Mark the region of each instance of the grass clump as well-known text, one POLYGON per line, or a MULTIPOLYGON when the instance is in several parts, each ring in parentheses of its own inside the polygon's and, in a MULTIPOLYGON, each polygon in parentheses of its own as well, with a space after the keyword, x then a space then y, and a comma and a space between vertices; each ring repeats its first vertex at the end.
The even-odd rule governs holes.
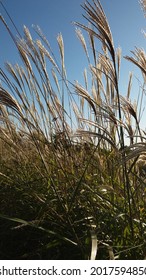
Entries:
MULTIPOLYGON (((60 64, 56 59, 46 38, 38 26, 36 29, 39 39, 33 40, 27 27, 24 27, 24 37, 17 39, 13 38, 24 66, 6 64, 6 71, 0 70, 2 83, 0 89, 0 195, 1 199, 0 210, 0 233, 1 237, 0 254, 0 259, 144 259, 146 255, 145 248, 146 221, 145 208, 146 203, 145 196, 145 166, 142 162, 145 151, 145 135, 140 126, 139 111, 130 100, 130 91, 133 78, 130 74, 127 96, 120 96, 119 85, 121 50, 115 49, 112 34, 105 14, 99 1, 86 2, 83 7, 87 21, 91 26, 75 23, 77 27, 76 32, 86 54, 91 80, 89 84, 86 69, 84 73, 85 79, 85 86, 68 81, 65 65, 63 37, 59 33, 57 40, 61 59, 60 64), (89 38, 91 47, 89 52, 85 39, 81 30, 85 30, 89 38), (101 41, 101 52, 96 52, 96 40, 101 41), (128 135, 130 145, 126 146, 125 135, 128 135)), ((134 57, 125 57, 138 66, 142 72, 145 80, 145 54, 143 50, 137 49, 133 52, 134 57)), ((141 105, 144 92, 144 87, 139 98, 141 105)), ((11 36, 11 32, 3 18, 1 18, 11 36)))

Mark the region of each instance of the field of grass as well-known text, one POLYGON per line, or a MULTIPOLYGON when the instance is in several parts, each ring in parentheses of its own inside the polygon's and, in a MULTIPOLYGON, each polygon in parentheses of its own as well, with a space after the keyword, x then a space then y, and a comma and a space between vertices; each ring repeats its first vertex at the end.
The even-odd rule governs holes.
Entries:
MULTIPOLYGON (((62 35, 58 35, 57 39, 61 60, 57 61, 48 41, 39 28, 35 30, 39 38, 34 41, 28 29, 24 26, 24 37, 19 39, 15 40, 3 17, 0 18, 13 39, 23 62, 23 66, 6 63, 6 70, 0 69, 1 84, 0 89, 0 259, 56 259, 60 260, 115 259, 146 259, 146 154, 145 133, 140 127, 140 120, 142 108, 142 103, 145 93, 146 57, 144 50, 136 48, 133 52, 133 56, 124 58, 138 66, 143 74, 142 86, 137 100, 137 108, 130 99, 132 80, 132 75, 130 75, 126 96, 120 96, 119 89, 120 65, 122 57, 120 49, 115 49, 112 34, 105 14, 99 1, 92 1, 85 3, 83 7, 87 24, 75 23, 77 27, 76 32, 86 54, 88 63, 88 76, 86 70, 84 71, 85 85, 68 81, 64 59, 64 45, 62 35), (97 52, 97 44, 101 43, 101 51, 97 52), (86 44, 86 36, 89 40, 90 46, 86 44), (129 140, 128 146, 125 140, 127 136, 129 140)), ((145 12, 145 1, 140 2, 145 12)))

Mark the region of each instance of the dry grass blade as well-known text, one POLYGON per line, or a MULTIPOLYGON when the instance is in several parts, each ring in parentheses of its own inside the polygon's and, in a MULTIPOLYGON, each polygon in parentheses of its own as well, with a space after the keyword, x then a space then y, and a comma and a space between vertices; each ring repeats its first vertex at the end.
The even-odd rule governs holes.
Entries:
POLYGON ((133 77, 132 73, 130 73, 128 85, 127 94, 127 99, 131 98, 130 97, 131 90, 132 84, 132 77, 133 77))
POLYGON ((114 49, 113 40, 109 25, 105 14, 100 3, 100 1, 95 1, 93 0, 93 4, 95 5, 91 5, 87 0, 85 3, 83 7, 86 12, 87 16, 84 16, 91 24, 95 29, 97 31, 94 31, 90 28, 85 26, 78 23, 75 23, 79 26, 86 30, 91 36, 91 34, 98 38, 102 43, 103 44, 103 48, 105 51, 106 47, 109 51, 111 55, 113 60, 115 60, 115 54, 114 49))
POLYGON ((75 87, 75 91, 81 96, 86 99, 88 103, 89 103, 95 114, 95 117, 97 115, 96 108, 95 103, 94 105, 94 100, 92 99, 88 93, 82 86, 77 83, 73 86, 75 87))
POLYGON ((91 248, 91 253, 90 260, 95 260, 96 258, 98 247, 98 242, 97 237, 95 232, 96 231, 92 229, 91 232, 91 239, 92 243, 91 248))
POLYGON ((24 27, 24 33, 27 44, 31 49, 35 50, 34 43, 32 39, 31 35, 28 28, 25 26, 24 27))
POLYGON ((129 100, 127 100, 122 96, 120 96, 121 102, 125 108, 134 118, 137 124, 138 124, 137 114, 135 108, 134 107, 129 100))
MULTIPOLYGON (((139 124, 139 120, 137 114, 137 108, 132 105, 130 101, 125 99, 124 97, 120 96, 121 102, 122 105, 123 103, 123 110, 125 113, 125 117, 127 113, 131 115, 135 120, 136 124, 139 134, 139 135, 141 139, 141 141, 143 141, 142 138, 141 130, 139 124)), ((133 133, 130 127, 131 127, 130 122, 129 123, 129 127, 131 132, 132 132, 131 137, 133 133)), ((129 116, 127 119, 127 121, 129 117, 129 121, 130 120, 129 116)), ((132 141, 133 143, 133 140, 132 141)))
POLYGON ((125 158, 126 162, 127 161, 140 156, 141 154, 145 154, 146 152, 146 143, 140 142, 135 144, 134 144, 129 147, 127 147, 124 149, 126 154, 127 154, 125 158))
POLYGON ((56 236, 60 239, 68 242, 76 246, 77 246, 77 243, 63 236, 62 236, 55 232, 51 230, 43 228, 43 227, 37 225, 35 224, 39 222, 35 220, 33 221, 26 221, 22 219, 16 218, 6 217, 8 216, 0 214, 0 218, 4 219, 5 220, 9 220, 23 225, 28 226, 39 229, 41 231, 43 231, 51 235, 56 236))
POLYGON ((88 83, 87 70, 85 68, 84 73, 84 77, 86 90, 88 91, 88 83))
POLYGON ((111 80, 115 87, 116 87, 116 78, 114 66, 110 59, 104 55, 100 54, 99 57, 99 62, 102 68, 102 70, 101 70, 105 75, 107 77, 111 80))
POLYGON ((114 249, 110 246, 108 246, 108 248, 109 256, 110 260, 115 260, 115 258, 113 250, 114 249))
POLYGON ((115 142, 113 141, 103 134, 90 131, 86 131, 84 130, 78 129, 75 135, 79 137, 85 137, 83 136, 88 137, 96 137, 100 139, 101 140, 103 139, 109 143, 113 148, 117 150, 117 148, 115 142))
POLYGON ((56 85, 59 95, 60 95, 61 92, 58 80, 56 73, 54 69, 52 69, 51 72, 52 72, 52 76, 56 85))
POLYGON ((44 58, 44 54, 47 58, 48 56, 48 58, 52 64, 57 70, 59 73, 59 69, 55 61, 52 56, 51 56, 49 52, 42 44, 40 40, 36 40, 36 44, 39 49, 39 50, 41 54, 42 60, 43 58, 43 64, 45 62, 44 58))
POLYGON ((0 176, 1 176, 7 179, 12 182, 14 181, 10 178, 10 177, 6 175, 1 172, 0 171, 0 176))
POLYGON ((21 109, 19 105, 15 99, 5 90, 1 88, 0 89, 0 103, 14 110, 20 115, 22 116, 21 109))
POLYGON ((1 14, 0 16, 0 20, 2 21, 8 32, 16 46, 17 46, 17 44, 15 38, 12 33, 6 22, 2 16, 1 14))
POLYGON ((93 32, 89 32, 89 36, 91 47, 93 53, 94 61, 95 66, 96 64, 97 59, 96 54, 95 43, 94 39, 93 32))
POLYGON ((89 56, 87 48, 85 39, 81 31, 81 29, 77 28, 76 30, 76 34, 82 45, 88 60, 89 61, 90 61, 89 58, 89 56))
POLYGON ((57 37, 58 44, 60 52, 62 66, 63 76, 65 77, 66 76, 65 67, 65 63, 64 58, 65 60, 64 55, 64 44, 62 34, 59 34, 57 37))
POLYGON ((120 75, 120 71, 121 59, 121 48, 118 48, 116 54, 117 61, 117 65, 118 79, 120 75))
POLYGON ((18 77, 17 78, 17 73, 15 72, 15 68, 9 63, 5 63, 6 67, 6 68, 11 75, 12 75, 16 82, 19 86, 22 91, 22 87, 18 77))
MULTIPOLYGON (((114 247, 116 252, 121 248, 117 258, 124 257, 122 249, 126 244, 125 259, 144 258, 145 254, 144 236, 145 232, 145 200, 144 193, 146 169, 146 136, 139 126, 141 115, 138 111, 144 99, 138 97, 137 107, 130 100, 130 95, 132 80, 132 74, 130 77, 126 97, 120 97, 119 85, 121 57, 121 49, 114 49, 113 40, 109 25, 99 0, 85 0, 84 10, 87 26, 77 23, 77 26, 83 28, 87 33, 84 37, 81 30, 77 29, 76 33, 82 45, 82 50, 88 65, 84 73, 83 86, 77 82, 73 84, 67 80, 65 65, 64 43, 61 33, 57 38, 59 53, 56 58, 49 44, 39 28, 35 31, 39 34, 39 39, 33 39, 28 29, 24 26, 24 38, 14 40, 24 66, 6 64, 6 73, 0 68, 1 81, 0 92, 0 184, 1 210, 0 219, 5 219, 1 233, 1 244, 0 257, 35 258, 62 259, 77 259, 81 258, 94 260, 98 258, 115 260, 114 247), (143 249, 131 252, 135 244, 143 243, 143 249), (10 242, 12 229, 15 229, 13 238, 14 242, 10 242), (125 147, 127 135, 131 145, 125 147), (89 36, 89 45, 86 45, 86 35, 89 36), (16 223, 16 226, 12 227, 12 222, 16 223), (17 246, 23 250, 15 250, 17 246), (27 251, 29 255, 23 256, 27 251), (99 49, 99 43, 101 47, 101 53, 99 49), (26 238, 30 241, 25 243, 26 238), (20 239, 20 228, 22 234, 20 239)), ((146 56, 144 51, 137 48, 131 57, 126 57, 140 68, 145 78, 146 70, 146 56)), ((13 39, 12 34, 2 17, 0 18, 13 39)), ((145 95, 144 83, 140 90, 145 95)), ((146 2, 141 0, 144 10, 146 2)))
POLYGON ((139 48, 135 48, 135 51, 131 51, 131 53, 135 56, 133 57, 125 56, 126 59, 133 63, 140 68, 143 74, 144 74, 144 78, 146 79, 146 55, 144 50, 139 48))
POLYGON ((21 57, 24 63, 24 66, 25 64, 27 70, 30 75, 31 72, 31 74, 33 73, 30 61, 28 57, 27 50, 26 51, 25 47, 23 43, 25 43, 21 40, 18 45, 17 47, 21 57))
POLYGON ((100 129, 100 131, 102 131, 110 138, 113 143, 114 143, 114 141, 111 134, 109 133, 111 132, 108 132, 107 128, 102 126, 99 124, 95 122, 85 119, 81 119, 81 122, 85 122, 85 123, 90 125, 91 126, 96 127, 100 129))

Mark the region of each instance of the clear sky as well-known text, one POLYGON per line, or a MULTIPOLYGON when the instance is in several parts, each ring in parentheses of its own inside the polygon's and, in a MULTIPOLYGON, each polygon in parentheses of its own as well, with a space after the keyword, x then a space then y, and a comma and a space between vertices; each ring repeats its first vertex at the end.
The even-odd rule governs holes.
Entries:
MULTIPOLYGON (((79 42, 75 34, 75 27, 72 23, 73 21, 77 21, 81 23, 85 23, 85 20, 82 16, 83 10, 80 5, 84 3, 84 0, 1 0, 11 16, 20 32, 23 33, 23 25, 26 25, 33 33, 32 24, 39 25, 50 43, 55 54, 58 53, 56 37, 61 31, 64 39, 65 49, 65 62, 69 79, 73 82, 75 80, 82 81, 83 71, 86 66, 86 58, 79 42)), ((134 46, 145 48, 145 40, 141 30, 145 28, 145 19, 138 0, 101 0, 101 3, 108 18, 113 35, 115 48, 121 46, 123 55, 130 55, 130 50, 134 50, 134 46)), ((15 64, 18 60, 17 52, 2 22, 0 22, 0 64, 2 68, 4 61, 8 61, 15 64)), ((121 79, 120 86, 121 94, 125 95, 127 86, 129 71, 134 71, 137 78, 141 78, 141 72, 133 65, 130 62, 123 60, 121 67, 121 79)), ((12 27, 14 35, 16 33, 6 13, 0 4, 0 12, 10 27, 12 27)), ((136 98, 138 89, 135 87, 133 90, 133 97, 136 98)))

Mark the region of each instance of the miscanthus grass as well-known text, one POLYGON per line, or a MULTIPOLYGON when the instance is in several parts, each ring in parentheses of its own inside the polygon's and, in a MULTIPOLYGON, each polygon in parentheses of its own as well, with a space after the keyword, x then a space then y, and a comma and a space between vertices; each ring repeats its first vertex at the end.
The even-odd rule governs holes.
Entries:
MULTIPOLYGON (((146 255, 145 247, 146 221, 145 209, 146 203, 145 193, 146 181, 146 156, 145 133, 140 126, 140 122, 143 110, 143 102, 145 94, 146 55, 143 49, 137 48, 133 51, 131 57, 126 56, 125 58, 136 65, 142 72, 143 82, 136 104, 131 100, 132 74, 129 75, 129 81, 126 96, 121 96, 119 86, 122 53, 120 48, 116 49, 108 21, 100 2, 93 0, 83 5, 84 14, 87 24, 75 23, 77 36, 87 57, 87 67, 84 71, 84 85, 74 82, 68 81, 65 63, 64 43, 61 33, 57 37, 58 48, 60 55, 60 61, 57 61, 49 43, 39 27, 34 27, 39 39, 34 40, 28 28, 24 26, 24 36, 15 38, 2 15, 1 20, 12 38, 22 60, 22 65, 6 63, 5 68, 0 70, 1 81, 0 90, 0 231, 1 238, 0 253, 0 259, 144 259, 146 255), (99 52, 99 41, 102 45, 99 52)), ((141 5, 145 13, 145 1, 141 1, 141 5)))

